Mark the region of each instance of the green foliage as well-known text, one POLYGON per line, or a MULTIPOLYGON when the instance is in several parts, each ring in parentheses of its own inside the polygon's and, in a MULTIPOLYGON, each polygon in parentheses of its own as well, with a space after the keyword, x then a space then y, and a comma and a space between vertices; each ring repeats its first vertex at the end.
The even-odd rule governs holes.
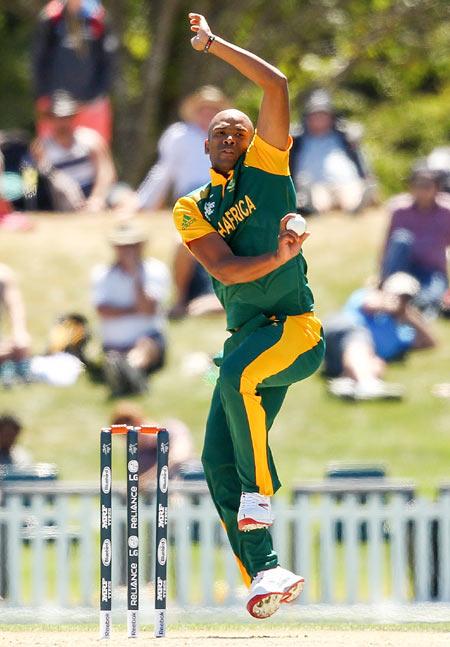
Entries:
POLYGON ((2 62, 0 66, 0 129, 19 127, 30 127, 33 119, 33 107, 31 99, 30 74, 30 55, 29 51, 30 31, 30 23, 25 22, 13 14, 0 10, 0 37, 2 62))
MULTIPOLYGON (((448 100, 448 80, 450 76, 450 4, 447 0, 281 0, 274 2, 263 0, 229 0, 226 4, 199 0, 196 9, 206 13, 214 31, 279 65, 289 78, 294 122, 300 119, 303 100, 312 87, 323 86, 333 92, 341 114, 365 123, 367 145, 385 192, 399 191, 406 170, 417 156, 448 140, 449 120, 444 106, 448 100)), ((125 174, 136 175, 154 156, 158 133, 176 117, 179 99, 203 83, 217 83, 243 108, 256 117, 261 93, 215 57, 201 56, 191 50, 186 16, 191 7, 187 0, 172 0, 163 3, 155 0, 104 0, 122 44, 116 96, 116 156, 125 174)), ((29 81, 29 43, 36 12, 23 0, 8 1, 0 11, 0 36, 2 40, 2 65, 0 71, 0 128, 16 126, 31 127, 33 111, 29 81)))

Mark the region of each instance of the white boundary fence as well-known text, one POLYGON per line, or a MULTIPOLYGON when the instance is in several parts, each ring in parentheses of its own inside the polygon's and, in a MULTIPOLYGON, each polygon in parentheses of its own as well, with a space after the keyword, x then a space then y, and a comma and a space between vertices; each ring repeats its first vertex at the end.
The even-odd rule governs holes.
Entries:
MULTIPOLYGON (((303 485, 296 488, 293 503, 288 505, 280 499, 275 504, 274 544, 282 564, 304 575, 307 583, 299 605, 374 603, 450 602, 450 488, 442 488, 436 501, 412 497, 413 487, 355 481, 343 484, 327 483, 303 485)), ((99 509, 98 487, 64 483, 19 485, 0 484, 0 597, 0 608, 40 607, 50 604, 63 609, 74 608, 98 608, 99 570, 99 509)), ((177 486, 172 483, 169 510, 169 605, 194 611, 215 606, 235 606, 244 595, 239 573, 213 506, 203 484, 185 482, 177 486)), ((113 505, 113 599, 123 604, 126 567, 124 542, 126 515, 124 490, 116 488, 113 505)), ((153 579, 153 525, 154 515, 152 495, 141 497, 140 520, 140 544, 142 596, 148 596, 147 584, 153 579)))

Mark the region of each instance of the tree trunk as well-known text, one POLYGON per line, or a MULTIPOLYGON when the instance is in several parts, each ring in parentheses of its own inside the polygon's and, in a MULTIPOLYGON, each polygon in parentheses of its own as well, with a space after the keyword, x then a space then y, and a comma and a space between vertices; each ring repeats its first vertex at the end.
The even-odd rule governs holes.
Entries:
POLYGON ((159 128, 159 116, 164 93, 163 89, 168 63, 173 32, 180 0, 166 0, 159 2, 149 1, 148 19, 151 23, 149 30, 153 35, 151 54, 142 67, 142 93, 138 100, 128 99, 123 73, 125 61, 123 51, 120 63, 118 84, 116 88, 116 113, 115 146, 118 157, 121 161, 121 176, 134 186, 141 180, 146 171, 151 154, 155 149, 159 128))

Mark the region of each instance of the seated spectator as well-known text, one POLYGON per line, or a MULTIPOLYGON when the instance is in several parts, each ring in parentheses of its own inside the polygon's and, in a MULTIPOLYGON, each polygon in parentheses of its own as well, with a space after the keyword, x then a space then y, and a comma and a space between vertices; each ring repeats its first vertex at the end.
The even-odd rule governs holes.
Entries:
POLYGON ((293 137, 293 144, 290 157, 291 173, 297 192, 299 209, 307 213, 323 213, 337 208, 354 214, 367 204, 370 192, 373 191, 373 182, 370 178, 368 168, 359 148, 360 126, 354 125, 352 130, 338 121, 328 93, 323 90, 316 90, 310 97, 305 106, 305 114, 301 132, 293 137))
POLYGON ((163 207, 171 196, 175 200, 210 181, 210 163, 205 151, 205 141, 208 136, 208 127, 213 117, 220 111, 230 106, 228 99, 220 90, 213 86, 203 86, 185 98, 180 105, 180 115, 182 119, 168 127, 162 134, 158 143, 158 158, 156 163, 150 170, 137 191, 137 208, 154 210, 163 207))
POLYGON ((436 344, 426 321, 412 303, 420 287, 418 281, 410 275, 399 272, 391 276, 377 289, 365 288, 358 290, 352 294, 341 312, 324 322, 326 349, 324 364, 324 374, 331 379, 329 389, 332 394, 344 398, 363 400, 383 398, 400 398, 404 390, 398 385, 386 383, 382 380, 387 363, 404 358, 410 350, 430 348, 436 344))
POLYGON ((173 277, 175 289, 176 300, 169 312, 169 319, 179 319, 186 315, 193 316, 199 316, 213 314, 221 314, 224 312, 221 304, 213 291, 211 279, 201 264, 196 261, 193 256, 181 242, 176 246, 173 267, 173 277))
MULTIPOLYGON (((210 181, 210 163, 205 151, 205 140, 207 139, 209 123, 216 113, 230 106, 226 96, 214 86, 203 86, 185 98, 180 105, 180 115, 182 119, 168 127, 161 136, 158 145, 158 159, 145 178, 134 197, 123 198, 118 204, 118 208, 131 210, 146 209, 154 210, 163 207, 171 196, 175 200, 210 181)), ((174 266, 175 303, 170 312, 171 318, 179 318, 187 314, 206 314, 224 312, 213 291, 211 279, 205 270, 185 248, 180 242, 175 249, 174 266)))
POLYGON ((3 413, 0 417, 0 466, 25 466, 31 464, 31 458, 28 452, 18 444, 17 446, 17 441, 22 429, 22 426, 18 418, 12 415, 3 413))
POLYGON ((115 258, 111 265, 98 267, 93 272, 93 298, 100 320, 102 344, 105 353, 104 372, 113 396, 129 393, 141 393, 147 389, 147 376, 163 366, 164 362, 166 341, 164 331, 165 323, 163 304, 169 295, 170 281, 169 271, 164 263, 154 258, 143 259, 144 243, 147 237, 137 224, 129 220, 116 225, 110 236, 110 242, 113 247, 115 258))
POLYGON ((36 139, 31 146, 31 153, 40 175, 48 181, 54 211, 76 211, 83 210, 95 212, 105 209, 108 195, 112 188, 116 178, 114 165, 109 147, 103 138, 94 130, 75 125, 75 117, 78 111, 78 105, 70 95, 60 92, 54 96, 51 110, 53 125, 53 134, 43 139, 36 139))
POLYGON ((437 174, 423 166, 413 170, 410 179, 410 194, 393 200, 391 204, 391 218, 387 234, 381 266, 381 275, 384 279, 399 271, 409 273, 420 282, 420 290, 414 300, 415 305, 430 316, 437 315, 441 306, 442 299, 448 287, 446 249, 450 244, 450 203, 440 200, 438 195, 439 183, 437 174))
MULTIPOLYGON (((200 461, 194 458, 194 450, 191 432, 181 420, 175 419, 169 419, 162 424, 168 430, 170 441, 169 464, 169 478, 196 479, 203 479, 203 472, 200 461)), ((157 459, 157 437, 149 434, 139 434, 138 448, 140 487, 143 489, 154 488, 156 481, 157 459)), ((126 402, 121 402, 114 410, 111 420, 112 425, 140 426, 144 424, 154 424, 161 427, 160 423, 146 422, 142 410, 136 405, 126 402)))
POLYGON ((40 13, 35 36, 32 61, 34 82, 39 120, 38 125, 39 137, 50 136, 53 125, 47 118, 52 96, 56 91, 63 90, 70 93, 80 104, 80 110, 77 116, 77 125, 95 129, 106 141, 110 141, 112 120, 111 109, 108 96, 112 86, 115 57, 118 46, 118 40, 111 32, 106 11, 99 0, 51 0, 40 13))

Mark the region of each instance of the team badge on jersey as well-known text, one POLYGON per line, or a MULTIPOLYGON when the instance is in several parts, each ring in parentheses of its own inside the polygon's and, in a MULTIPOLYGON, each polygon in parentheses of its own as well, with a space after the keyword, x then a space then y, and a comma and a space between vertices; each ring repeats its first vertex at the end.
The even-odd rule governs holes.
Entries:
POLYGON ((209 219, 213 213, 215 208, 215 203, 214 201, 210 201, 210 202, 205 203, 204 208, 204 213, 206 218, 209 219))

